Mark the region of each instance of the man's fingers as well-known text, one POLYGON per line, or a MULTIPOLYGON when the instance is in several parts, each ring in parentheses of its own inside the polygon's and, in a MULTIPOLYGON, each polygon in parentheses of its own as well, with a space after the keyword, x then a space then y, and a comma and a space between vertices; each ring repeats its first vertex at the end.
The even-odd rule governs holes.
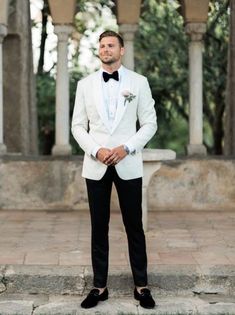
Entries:
POLYGON ((118 158, 118 155, 114 152, 112 153, 111 151, 110 154, 106 155, 105 159, 103 160, 108 162, 111 161, 112 161, 116 158, 118 158))
POLYGON ((98 151, 97 156, 98 158, 101 162, 106 164, 106 161, 112 153, 111 154, 111 150, 106 148, 102 148, 98 151))
POLYGON ((111 156, 112 158, 112 154, 109 154, 105 156, 103 161, 105 162, 103 163, 109 162, 109 160, 112 160, 111 156))
POLYGON ((102 160, 103 163, 107 165, 114 165, 118 163, 125 157, 126 153, 125 150, 123 153, 123 149, 120 145, 120 147, 113 148, 113 149, 106 153, 103 159, 102 160))
POLYGON ((118 160, 117 158, 110 158, 106 160, 105 163, 107 165, 111 165, 115 164, 118 160))

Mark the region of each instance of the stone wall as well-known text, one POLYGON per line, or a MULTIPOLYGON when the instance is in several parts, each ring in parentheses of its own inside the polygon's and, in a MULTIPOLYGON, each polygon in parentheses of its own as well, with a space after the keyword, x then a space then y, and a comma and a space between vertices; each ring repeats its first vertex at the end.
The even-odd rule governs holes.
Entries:
MULTIPOLYGON (((1 157, 0 162, 0 209, 54 209, 58 210, 71 209, 88 209, 85 181, 81 178, 82 158, 73 156, 68 158, 55 158, 51 157, 39 158, 1 157)), ((216 210, 220 211, 227 210, 235 210, 235 159, 213 159, 194 160, 190 159, 162 162, 161 168, 152 178, 149 189, 149 209, 154 211, 161 210, 216 210)), ((118 209, 117 195, 114 190, 112 198, 112 209, 118 209)))
POLYGON ((168 210, 224 210, 235 210, 235 159, 231 160, 219 159, 214 159, 194 160, 189 159, 185 160, 179 160, 163 163, 161 168, 154 177, 150 184, 149 197, 149 207, 153 210, 157 209, 168 210))

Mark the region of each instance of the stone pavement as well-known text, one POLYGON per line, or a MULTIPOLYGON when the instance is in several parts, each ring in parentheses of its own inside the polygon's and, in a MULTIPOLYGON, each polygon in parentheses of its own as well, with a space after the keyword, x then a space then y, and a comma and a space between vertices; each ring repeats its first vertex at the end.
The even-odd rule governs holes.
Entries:
POLYGON ((110 266, 109 277, 110 299, 94 310, 84 311, 79 307, 82 297, 92 285, 92 275, 90 257, 90 228, 88 211, 29 211, 1 210, 0 218, 0 315, 57 314, 182 314, 235 314, 235 211, 205 211, 183 212, 177 211, 149 212, 149 229, 146 235, 149 269, 149 283, 158 302, 158 306, 155 310, 147 311, 140 308, 132 298, 133 285, 130 271, 126 238, 119 213, 114 211, 111 215, 110 230, 110 266))
POLYGON ((104 302, 100 302, 96 308, 88 310, 85 310, 80 307, 80 302, 81 298, 71 296, 67 297, 55 296, 42 296, 35 297, 23 295, 23 296, 16 295, 10 297, 8 300, 2 301, 0 295, 0 314, 3 315, 79 315, 88 315, 92 314, 101 315, 101 314, 108 315, 175 315, 235 315, 234 302, 231 297, 223 302, 217 302, 208 303, 208 301, 197 297, 192 298, 172 297, 169 298, 163 297, 158 298, 156 307, 152 310, 146 310, 140 307, 134 300, 129 297, 116 299, 112 298, 104 302))

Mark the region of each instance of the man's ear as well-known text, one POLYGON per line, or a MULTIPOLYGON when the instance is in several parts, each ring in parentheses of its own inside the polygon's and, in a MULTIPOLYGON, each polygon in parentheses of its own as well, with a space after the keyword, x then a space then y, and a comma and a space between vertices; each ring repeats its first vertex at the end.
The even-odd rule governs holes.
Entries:
POLYGON ((125 53, 125 48, 123 47, 121 47, 121 50, 120 53, 122 57, 125 53))

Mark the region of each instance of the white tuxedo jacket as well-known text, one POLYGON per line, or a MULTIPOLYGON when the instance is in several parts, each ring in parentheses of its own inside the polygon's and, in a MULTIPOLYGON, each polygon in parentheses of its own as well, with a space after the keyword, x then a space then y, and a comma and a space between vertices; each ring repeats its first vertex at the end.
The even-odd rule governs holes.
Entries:
POLYGON ((85 152, 83 167, 82 176, 89 179, 98 180, 102 178, 106 171, 107 166, 96 159, 91 155, 93 150, 98 146, 109 148, 111 149, 122 144, 126 144, 131 151, 135 150, 135 154, 129 154, 115 166, 117 172, 120 177, 125 180, 137 178, 143 176, 143 164, 141 151, 145 145, 155 133, 157 129, 156 114, 154 107, 154 102, 147 79, 145 77, 127 69, 123 68, 122 76, 120 84, 117 109, 115 119, 111 130, 109 126, 108 119, 103 97, 102 82, 102 69, 79 81, 77 87, 72 123, 72 134, 79 145, 85 152), (125 101, 125 97, 122 95, 123 91, 130 91, 135 97, 131 102, 125 101), (140 129, 137 131, 136 125, 137 119, 139 122, 140 129))

